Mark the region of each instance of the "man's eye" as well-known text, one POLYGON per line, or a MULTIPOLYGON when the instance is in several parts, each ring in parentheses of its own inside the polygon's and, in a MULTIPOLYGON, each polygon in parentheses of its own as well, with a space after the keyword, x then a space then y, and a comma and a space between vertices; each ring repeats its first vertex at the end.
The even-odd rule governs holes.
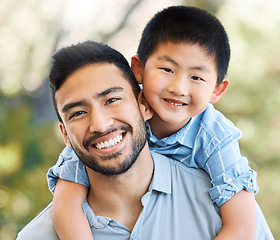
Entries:
POLYGON ((170 73, 174 73, 173 72, 171 69, 167 68, 159 68, 166 72, 170 73))
POLYGON ((78 112, 74 112, 74 113, 70 115, 69 119, 73 119, 71 118, 79 116, 85 113, 84 111, 76 111, 78 112))
POLYGON ((107 104, 113 103, 114 102, 120 99, 116 98, 111 98, 107 100, 106 103, 107 104))

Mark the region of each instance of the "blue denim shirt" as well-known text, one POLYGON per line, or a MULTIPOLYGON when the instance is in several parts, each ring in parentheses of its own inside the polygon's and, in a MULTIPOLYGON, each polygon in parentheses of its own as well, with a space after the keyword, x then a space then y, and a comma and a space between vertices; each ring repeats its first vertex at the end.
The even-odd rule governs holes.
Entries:
POLYGON ((213 202, 220 206, 230 199, 234 194, 244 189, 248 191, 253 191, 257 194, 258 188, 256 181, 256 172, 249 167, 247 158, 241 155, 238 140, 242 137, 242 133, 234 124, 218 111, 214 109, 213 105, 209 104, 205 111, 191 119, 182 129, 170 136, 159 140, 153 135, 148 123, 149 141, 150 150, 162 154, 179 161, 190 167, 203 169, 208 173, 211 179, 212 187, 209 192, 213 202))
MULTIPOLYGON (((256 181, 256 172, 249 167, 247 158, 241 155, 238 141, 242 136, 241 132, 234 124, 218 111, 214 109, 213 105, 209 104, 206 110, 200 114, 192 118, 182 129, 170 136, 159 140, 153 134, 147 121, 147 131, 149 138, 149 142, 150 150, 167 156, 183 163, 189 167, 200 168, 207 172, 210 176, 212 185, 209 191, 211 198, 219 207, 227 201, 236 193, 244 189, 248 191, 258 192, 258 187, 256 181)), ((88 187, 89 183, 83 163, 79 161, 73 150, 66 147, 61 153, 57 162, 48 172, 47 177, 50 190, 53 192, 57 179, 60 178, 78 183, 88 187)))

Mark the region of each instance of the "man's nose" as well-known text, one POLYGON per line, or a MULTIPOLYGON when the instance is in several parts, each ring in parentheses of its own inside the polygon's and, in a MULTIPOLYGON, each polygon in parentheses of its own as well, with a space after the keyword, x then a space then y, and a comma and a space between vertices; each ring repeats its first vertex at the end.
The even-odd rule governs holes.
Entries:
POLYGON ((174 76, 172 80, 170 82, 168 87, 168 91, 171 93, 172 93, 177 96, 184 96, 188 94, 188 84, 187 77, 182 75, 177 75, 179 76, 174 76))
POLYGON ((112 126, 114 122, 113 118, 110 114, 105 111, 100 111, 94 110, 96 111, 92 111, 90 117, 90 124, 89 128, 90 132, 103 132, 107 130, 108 128, 108 127, 112 126))

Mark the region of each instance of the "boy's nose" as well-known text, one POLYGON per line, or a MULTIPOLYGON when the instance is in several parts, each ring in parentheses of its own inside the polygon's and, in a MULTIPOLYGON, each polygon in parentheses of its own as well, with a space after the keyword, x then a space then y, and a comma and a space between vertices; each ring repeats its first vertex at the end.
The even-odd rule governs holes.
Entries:
POLYGON ((185 77, 181 76, 177 76, 173 78, 168 87, 168 91, 173 94, 179 96, 183 96, 187 95, 188 88, 187 84, 187 79, 185 77))
POLYGON ((102 111, 92 111, 90 118, 90 124, 89 128, 90 132, 103 132, 107 130, 108 128, 109 127, 113 125, 114 121, 112 117, 107 112, 107 114, 102 111))

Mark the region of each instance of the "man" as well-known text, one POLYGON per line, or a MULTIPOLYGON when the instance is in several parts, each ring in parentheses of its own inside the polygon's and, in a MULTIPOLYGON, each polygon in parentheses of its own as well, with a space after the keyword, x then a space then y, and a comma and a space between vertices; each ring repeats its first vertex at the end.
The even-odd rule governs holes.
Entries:
MULTIPOLYGON (((207 191, 211 184, 208 175, 200 170, 189 168, 179 162, 155 153, 150 153, 146 138, 145 121, 150 118, 152 114, 149 108, 143 104, 143 98, 137 99, 139 89, 127 62, 121 54, 108 46, 94 42, 88 41, 61 50, 56 54, 52 69, 51 79, 57 79, 51 83, 55 106, 60 122, 60 128, 67 146, 73 149, 86 166, 91 187, 88 192, 87 200, 84 204, 83 209, 88 220, 94 239, 214 239, 221 229, 222 224, 218 209, 212 202, 207 191)), ((50 206, 45 210, 19 233, 18 239, 58 239, 50 219, 50 206)), ((272 235, 258 205, 256 204, 256 239, 273 239, 272 235)))

